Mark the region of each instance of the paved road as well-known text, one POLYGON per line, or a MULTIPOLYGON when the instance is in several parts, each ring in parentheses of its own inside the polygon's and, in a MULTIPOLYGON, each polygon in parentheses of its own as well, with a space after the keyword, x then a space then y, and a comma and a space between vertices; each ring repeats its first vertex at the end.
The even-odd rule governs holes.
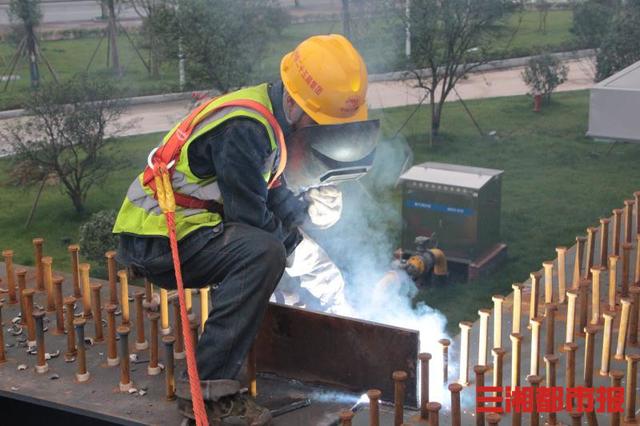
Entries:
MULTIPOLYGON (((73 1, 66 1, 44 2, 40 5, 43 15, 42 24, 63 23, 70 24, 91 21, 101 18, 101 8, 99 2, 95 0, 77 0, 73 1)), ((340 11, 340 0, 302 0, 300 8, 293 8, 293 0, 279 0, 283 7, 289 8, 292 14, 297 16, 314 13, 325 13, 340 11)), ((122 19, 139 19, 139 17, 134 9, 130 6, 130 2, 121 2, 118 11, 118 16, 122 19)), ((9 19, 7 13, 9 6, 6 0, 0 1, 0 25, 5 25, 9 23, 9 19)))
MULTIPOLYGON (((521 77, 522 67, 510 69, 470 74, 467 79, 460 81, 456 87, 463 100, 520 95, 526 94, 528 90, 521 77)), ((126 121, 134 120, 134 126, 126 132, 127 135, 140 134, 145 134, 169 130, 180 118, 185 116, 191 106, 191 100, 175 101, 131 106, 126 115, 126 121)), ((369 84, 368 97, 368 103, 371 108, 385 108, 418 104, 424 96, 424 91, 415 87, 415 80, 389 81, 373 82, 369 84)), ((585 59, 565 61, 569 68, 568 80, 558 88, 558 91, 566 91, 587 89, 593 86, 593 69, 591 59, 585 59)), ((0 120, 0 132, 5 126, 15 124, 17 120, 29 120, 28 116, 21 118, 0 120)), ((2 146, 0 140, 0 156, 8 154, 8 146, 2 146)), ((456 95, 452 93, 446 101, 457 101, 456 95)))

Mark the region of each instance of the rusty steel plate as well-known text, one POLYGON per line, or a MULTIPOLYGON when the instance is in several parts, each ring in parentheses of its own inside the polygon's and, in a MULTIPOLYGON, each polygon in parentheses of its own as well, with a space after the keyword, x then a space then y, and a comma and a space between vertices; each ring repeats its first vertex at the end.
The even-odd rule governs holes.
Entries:
POLYGON ((372 388, 381 389, 384 399, 392 399, 394 386, 392 378, 393 371, 405 370, 407 375, 405 404, 417 407, 417 379, 416 364, 419 348, 419 335, 418 331, 309 311, 292 307, 270 303, 256 343, 257 370, 310 383, 332 386, 352 392, 363 393, 372 388))

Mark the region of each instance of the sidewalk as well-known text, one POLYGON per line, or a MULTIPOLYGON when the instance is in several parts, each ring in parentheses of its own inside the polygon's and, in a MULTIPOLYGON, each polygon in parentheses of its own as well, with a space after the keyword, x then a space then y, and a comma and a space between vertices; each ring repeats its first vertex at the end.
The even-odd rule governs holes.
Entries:
MULTIPOLYGON (((471 74, 456 85, 456 89, 463 100, 522 95, 526 94, 528 90, 521 77, 522 67, 516 67, 511 69, 480 72, 471 74)), ((175 95, 171 101, 133 105, 129 107, 123 120, 128 121, 132 120, 136 123, 124 135, 146 134, 167 131, 172 128, 175 123, 187 114, 192 104, 191 98, 177 100, 175 95)), ((405 80, 403 81, 380 81, 370 82, 368 90, 368 105, 373 109, 417 105, 426 94, 424 90, 415 87, 416 80, 405 80)), ((559 87, 557 91, 585 90, 593 86, 593 72, 591 59, 585 58, 581 59, 564 61, 569 68, 568 80, 559 87)), ((29 119, 29 117, 12 118, 0 119, 0 130, 6 126, 29 119)), ((9 155, 8 146, 2 146, 0 141, 0 156, 9 155)), ((457 101, 456 93, 451 93, 447 101, 457 101)))

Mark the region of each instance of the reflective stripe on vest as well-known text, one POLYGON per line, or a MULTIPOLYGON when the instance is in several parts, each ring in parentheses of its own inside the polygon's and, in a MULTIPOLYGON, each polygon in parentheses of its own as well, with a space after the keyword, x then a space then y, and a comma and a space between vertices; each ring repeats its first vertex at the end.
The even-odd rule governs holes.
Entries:
MULTIPOLYGON (((191 196, 203 200, 212 200, 222 204, 223 202, 220 190, 215 177, 201 179, 194 175, 189 165, 188 156, 189 145, 200 136, 231 118, 240 117, 252 118, 264 125, 270 140, 272 152, 265 162, 261 174, 267 183, 277 167, 278 150, 273 130, 266 120, 256 112, 238 107, 227 107, 212 114, 199 123, 183 147, 173 171, 172 184, 175 192, 191 196)), ((167 236, 166 226, 161 212, 150 188, 143 185, 143 174, 141 174, 131 184, 117 218, 113 232, 152 236, 167 236)), ((179 240, 200 227, 208 226, 213 227, 222 221, 221 215, 202 209, 193 209, 178 207, 176 213, 177 235, 179 240)), ((211 102, 200 114, 205 114, 216 106, 233 99, 249 99, 258 102, 272 112, 272 109, 268 95, 267 85, 263 84, 227 94, 211 102)), ((179 123, 163 140, 163 144, 167 142, 168 136, 181 124, 179 123)))

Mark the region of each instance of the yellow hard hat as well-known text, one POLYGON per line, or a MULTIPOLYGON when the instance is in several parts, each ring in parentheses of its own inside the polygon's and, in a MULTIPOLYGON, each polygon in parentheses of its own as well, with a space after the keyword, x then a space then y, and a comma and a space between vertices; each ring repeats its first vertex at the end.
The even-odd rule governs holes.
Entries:
POLYGON ((367 90, 367 73, 366 66, 361 56, 349 41, 343 35, 328 35, 312 36, 298 45, 295 50, 285 55, 281 62, 281 77, 286 90, 301 108, 314 120, 319 124, 339 124, 367 120, 368 111, 365 99, 367 90))

